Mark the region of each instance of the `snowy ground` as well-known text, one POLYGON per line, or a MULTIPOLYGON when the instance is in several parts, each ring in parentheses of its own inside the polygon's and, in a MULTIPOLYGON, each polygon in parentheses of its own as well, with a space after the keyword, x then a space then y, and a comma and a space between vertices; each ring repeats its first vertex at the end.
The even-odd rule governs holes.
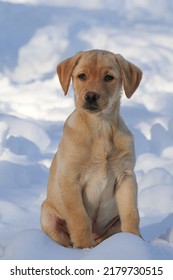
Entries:
POLYGON ((9 2, 0 0, 0 32, 1 36, 0 51, 0 201, 0 259, 173 259, 173 70, 173 2, 168 0, 128 0, 93 0, 89 1, 51 0, 9 0, 9 2), (122 114, 128 125, 135 136, 137 158, 136 171, 139 188, 139 208, 141 219, 141 231, 145 241, 130 234, 121 233, 111 237, 95 248, 81 250, 64 248, 54 243, 41 231, 39 221, 41 203, 45 196, 50 163, 60 139, 64 120, 74 108, 72 91, 68 96, 64 97, 57 78, 55 69, 58 62, 80 50, 92 49, 93 48, 107 49, 121 54, 139 66, 143 71, 143 79, 140 87, 131 100, 122 97, 122 114))

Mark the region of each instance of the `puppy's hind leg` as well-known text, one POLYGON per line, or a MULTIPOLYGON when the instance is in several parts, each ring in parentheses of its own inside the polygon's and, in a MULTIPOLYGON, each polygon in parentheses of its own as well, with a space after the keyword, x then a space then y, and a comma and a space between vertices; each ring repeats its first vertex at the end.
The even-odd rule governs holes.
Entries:
POLYGON ((65 247, 72 247, 73 245, 71 241, 65 221, 62 220, 56 216, 53 210, 46 201, 44 201, 41 208, 41 224, 42 228, 47 235, 53 240, 57 243, 65 247))

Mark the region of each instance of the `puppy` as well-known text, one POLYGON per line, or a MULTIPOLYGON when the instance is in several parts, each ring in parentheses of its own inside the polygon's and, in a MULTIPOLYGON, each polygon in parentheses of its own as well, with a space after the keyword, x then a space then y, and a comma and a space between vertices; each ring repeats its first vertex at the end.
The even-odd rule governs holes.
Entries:
POLYGON ((71 79, 72 78, 75 96, 75 104, 76 108, 73 112, 67 119, 64 126, 63 136, 51 165, 47 196, 41 207, 41 225, 46 234, 56 242, 66 247, 75 247, 80 248, 93 247, 110 236, 118 232, 128 232, 140 236, 139 229, 139 216, 137 206, 137 185, 134 172, 135 157, 133 137, 123 120, 119 114, 120 102, 122 87, 123 86, 127 98, 130 98, 139 85, 142 75, 141 70, 118 54, 100 50, 90 50, 92 51, 80 52, 64 61, 58 65, 57 71, 62 88, 66 96, 71 79))

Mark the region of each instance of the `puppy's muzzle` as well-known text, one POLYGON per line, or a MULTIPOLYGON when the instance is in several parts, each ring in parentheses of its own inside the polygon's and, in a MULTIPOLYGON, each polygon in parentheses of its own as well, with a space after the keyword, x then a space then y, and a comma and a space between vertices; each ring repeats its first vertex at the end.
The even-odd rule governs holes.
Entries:
POLYGON ((87 92, 84 97, 85 101, 85 105, 84 106, 85 109, 90 111, 94 111, 99 109, 99 107, 97 103, 97 101, 100 97, 100 95, 96 92, 87 92))

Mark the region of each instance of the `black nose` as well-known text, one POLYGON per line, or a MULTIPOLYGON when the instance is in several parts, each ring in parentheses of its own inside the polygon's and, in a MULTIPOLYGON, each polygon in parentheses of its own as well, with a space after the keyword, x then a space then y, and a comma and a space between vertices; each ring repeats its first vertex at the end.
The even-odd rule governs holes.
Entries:
POLYGON ((85 95, 85 100, 89 103, 91 104, 98 100, 100 96, 98 93, 94 92, 87 92, 85 95))

